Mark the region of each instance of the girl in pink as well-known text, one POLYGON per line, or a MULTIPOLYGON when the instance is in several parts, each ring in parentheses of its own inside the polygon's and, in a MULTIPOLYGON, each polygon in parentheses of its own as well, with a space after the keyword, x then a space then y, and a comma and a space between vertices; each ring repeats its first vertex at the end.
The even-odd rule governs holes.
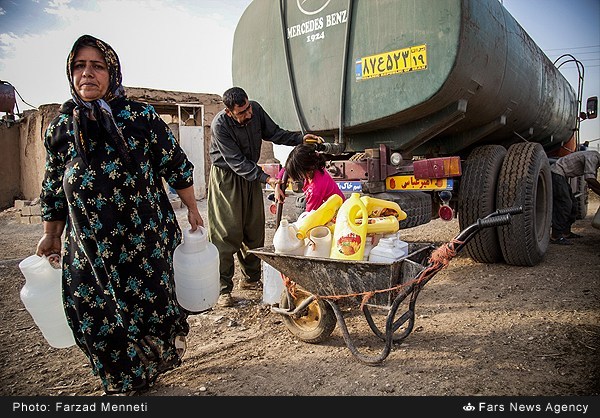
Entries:
MULTIPOLYGON (((345 196, 336 183, 325 169, 325 160, 324 156, 316 151, 313 145, 302 144, 295 147, 288 156, 285 166, 279 173, 277 177, 281 180, 285 171, 289 178, 295 181, 304 181, 303 190, 305 197, 306 206, 305 211, 315 210, 333 194, 339 194, 345 201, 345 196)), ((285 194, 281 187, 281 182, 276 186, 275 193, 276 201, 283 202, 285 198, 285 194)))

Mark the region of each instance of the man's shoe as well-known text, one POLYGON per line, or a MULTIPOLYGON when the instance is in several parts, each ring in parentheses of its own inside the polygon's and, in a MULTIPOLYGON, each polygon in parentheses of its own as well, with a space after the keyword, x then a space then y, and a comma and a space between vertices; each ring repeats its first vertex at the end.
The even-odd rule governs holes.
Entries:
POLYGON ((224 293, 219 296, 217 303, 220 307, 233 307, 234 305, 234 301, 230 293, 224 293))
POLYGON ((552 244, 565 245, 574 245, 570 241, 563 237, 562 237, 554 239, 554 238, 549 239, 552 244))
POLYGON ((262 288, 262 284, 260 280, 253 281, 249 281, 243 278, 241 279, 240 279, 238 284, 238 288, 242 290, 261 290, 262 288))
POLYGON ((574 232, 568 232, 570 233, 564 236, 564 237, 568 239, 575 239, 582 238, 583 236, 578 234, 572 233, 574 232))

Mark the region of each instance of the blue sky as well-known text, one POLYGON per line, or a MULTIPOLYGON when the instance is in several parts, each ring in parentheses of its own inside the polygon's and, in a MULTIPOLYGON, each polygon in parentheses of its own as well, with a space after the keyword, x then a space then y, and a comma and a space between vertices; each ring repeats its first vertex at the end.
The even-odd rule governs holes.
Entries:
MULTIPOLYGON (((83 33, 94 35, 110 43, 118 53, 123 67, 124 85, 169 90, 220 94, 231 85, 231 46, 236 23, 251 0, 0 0, 0 79, 11 83, 26 102, 36 106, 49 103, 61 103, 70 97, 64 68, 67 54, 75 39, 83 33)), ((600 0, 500 0, 508 10, 553 61, 562 54, 569 53, 582 62, 585 68, 584 98, 600 95, 600 0)), ((581 140, 600 138, 600 119, 581 123, 581 140)), ((564 64, 560 70, 577 90, 577 73, 575 64, 564 64)), ((19 111, 31 109, 18 98, 19 111)))

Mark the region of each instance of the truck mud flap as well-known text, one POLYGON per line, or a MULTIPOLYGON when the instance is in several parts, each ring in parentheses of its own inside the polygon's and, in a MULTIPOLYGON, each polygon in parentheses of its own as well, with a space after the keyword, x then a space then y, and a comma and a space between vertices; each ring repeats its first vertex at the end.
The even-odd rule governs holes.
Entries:
POLYGON ((510 224, 498 228, 500 246, 506 263, 510 265, 525 266, 535 266, 543 259, 549 244, 552 213, 552 189, 550 167, 548 159, 541 144, 537 143, 519 143, 511 145, 506 155, 500 172, 497 190, 497 208, 523 206, 523 214, 514 216, 510 224))
MULTIPOLYGON (((498 178, 507 150, 501 145, 487 145, 473 149, 463 166, 463 173, 460 179, 458 202, 458 217, 460 229, 464 229, 478 220, 497 210, 496 199, 498 178)), ((465 247, 466 252, 474 261, 482 263, 495 263, 503 260, 503 256, 498 239, 498 233, 496 228, 485 228, 476 235, 465 247)))
POLYGON ((372 194, 368 194, 375 198, 392 201, 398 204, 403 211, 407 213, 407 219, 400 221, 400 229, 406 229, 429 223, 432 218, 432 198, 430 194, 424 192, 414 191, 406 191, 404 192, 391 193, 387 192, 372 194))

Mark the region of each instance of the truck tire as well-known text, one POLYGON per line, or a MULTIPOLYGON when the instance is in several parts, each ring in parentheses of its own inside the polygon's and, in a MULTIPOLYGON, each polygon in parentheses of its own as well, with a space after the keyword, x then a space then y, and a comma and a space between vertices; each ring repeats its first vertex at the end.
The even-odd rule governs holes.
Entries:
POLYGON ((570 183, 573 193, 575 197, 576 213, 576 219, 580 220, 585 218, 587 216, 588 204, 588 192, 587 183, 582 176, 580 176, 570 179, 570 183))
POLYGON ((512 217, 510 224, 498 227, 499 241, 505 262, 510 265, 525 266, 536 266, 543 258, 549 245, 552 213, 552 189, 550 168, 548 159, 541 144, 537 143, 517 143, 509 147, 500 172, 497 191, 497 208, 503 208, 523 206, 523 213, 512 217))
POLYGON ((382 193, 370 194, 371 197, 392 201, 398 204, 403 211, 407 214, 407 219, 400 221, 400 229, 406 229, 429 223, 432 217, 432 198, 430 194, 424 192, 414 191, 405 191, 407 192, 390 193, 386 192, 382 193))
MULTIPOLYGON (((458 202, 458 218, 461 231, 462 230, 496 210, 496 200, 498 177, 507 151, 502 145, 486 145, 474 149, 470 154, 463 167, 463 173, 460 179, 458 202)), ((485 228, 478 233, 465 247, 466 252, 474 261, 482 263, 495 263, 503 260, 503 256, 498 239, 498 233, 496 228, 485 228)))

